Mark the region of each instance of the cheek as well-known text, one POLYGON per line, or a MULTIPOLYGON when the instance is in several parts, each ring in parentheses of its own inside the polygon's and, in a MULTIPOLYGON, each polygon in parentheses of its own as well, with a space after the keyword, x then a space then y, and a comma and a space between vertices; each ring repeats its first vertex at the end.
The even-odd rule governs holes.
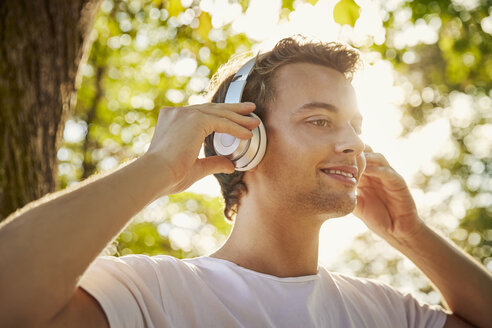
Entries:
POLYGON ((267 136, 267 148, 265 156, 266 158, 267 156, 273 160, 277 159, 289 153, 292 153, 294 149, 298 146, 295 142, 296 141, 292 134, 286 131, 288 129, 283 129, 277 125, 273 126, 269 125, 271 126, 266 126, 267 136))
POLYGON ((271 127, 267 129, 267 145, 265 154, 263 159, 260 163, 260 166, 264 166, 264 169, 269 172, 273 170, 277 170, 279 165, 283 162, 285 162, 286 150, 286 142, 280 134, 271 127))
POLYGON ((302 141, 291 133, 271 129, 268 136, 266 152, 262 162, 264 162, 265 170, 269 172, 280 170, 292 173, 295 168, 299 167, 310 153, 306 152, 305 145, 303 146, 302 141))

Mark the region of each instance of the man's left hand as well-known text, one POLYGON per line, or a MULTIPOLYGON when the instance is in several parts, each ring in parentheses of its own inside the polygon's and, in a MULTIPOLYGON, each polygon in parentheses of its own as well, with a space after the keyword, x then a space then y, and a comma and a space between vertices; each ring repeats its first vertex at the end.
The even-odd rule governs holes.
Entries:
POLYGON ((357 205, 353 213, 362 220, 370 229, 381 237, 389 242, 392 240, 399 241, 410 238, 420 231, 424 225, 418 215, 416 207, 407 185, 402 177, 391 167, 386 159, 382 154, 373 152, 371 148, 366 145, 365 154, 367 163, 366 168, 359 181, 357 189, 357 205))

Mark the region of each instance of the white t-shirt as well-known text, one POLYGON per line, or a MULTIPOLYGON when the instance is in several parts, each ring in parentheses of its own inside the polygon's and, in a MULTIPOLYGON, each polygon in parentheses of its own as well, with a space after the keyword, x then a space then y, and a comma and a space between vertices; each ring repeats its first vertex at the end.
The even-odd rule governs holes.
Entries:
POLYGON ((441 307, 421 304, 409 294, 403 294, 389 286, 374 280, 356 278, 328 271, 320 265, 316 275, 282 278, 247 269, 225 260, 207 257, 181 260, 168 256, 129 255, 121 257, 99 257, 89 268, 80 280, 80 286, 97 299, 107 316, 111 327, 257 327, 392 327, 443 327, 447 315, 441 307))

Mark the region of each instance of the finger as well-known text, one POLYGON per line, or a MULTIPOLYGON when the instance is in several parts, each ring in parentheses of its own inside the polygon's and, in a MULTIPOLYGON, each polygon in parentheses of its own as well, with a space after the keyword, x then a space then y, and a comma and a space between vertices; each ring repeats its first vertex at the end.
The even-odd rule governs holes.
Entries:
POLYGON ((384 166, 372 166, 365 169, 364 176, 370 180, 372 184, 377 183, 380 183, 386 187, 391 189, 391 191, 396 191, 406 187, 406 184, 402 176, 395 171, 395 170, 390 167, 384 166), (377 182, 373 180, 375 179, 379 180, 377 182))
POLYGON ((390 166, 390 165, 384 156, 380 153, 368 152, 369 153, 365 153, 365 155, 367 166, 376 165, 386 166, 390 166))
POLYGON ((396 174, 396 172, 390 167, 386 166, 370 165, 372 166, 367 166, 364 172, 364 175, 369 176, 378 176, 378 177, 383 175, 392 174, 392 173, 396 174))
POLYGON ((228 159, 222 156, 212 156, 204 158, 197 159, 196 165, 198 169, 197 170, 197 180, 198 180, 208 175, 213 174, 222 173, 231 174, 235 172, 235 167, 233 163, 228 159))
POLYGON ((367 153, 372 152, 373 152, 373 151, 372 147, 367 144, 365 144, 364 152, 369 152, 367 153))
POLYGON ((248 114, 254 111, 256 107, 255 103, 249 102, 245 102, 241 103, 208 103, 189 106, 190 108, 197 109, 206 112, 212 110, 230 111, 244 115, 248 114))
POLYGON ((229 110, 225 110, 222 108, 217 108, 211 107, 213 108, 197 109, 204 113, 221 117, 228 119, 245 127, 251 130, 255 128, 259 125, 260 121, 256 118, 249 116, 237 113, 233 111, 229 110))
POLYGON ((213 115, 206 114, 208 119, 209 123, 206 128, 205 132, 207 136, 213 132, 226 133, 241 139, 244 140, 250 139, 253 135, 251 130, 237 123, 226 118, 220 117, 213 115))

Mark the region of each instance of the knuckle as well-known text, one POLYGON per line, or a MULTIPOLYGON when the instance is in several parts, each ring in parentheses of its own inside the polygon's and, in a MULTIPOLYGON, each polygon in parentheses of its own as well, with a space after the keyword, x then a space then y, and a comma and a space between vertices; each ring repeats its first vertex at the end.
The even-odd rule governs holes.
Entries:
POLYGON ((175 113, 177 115, 179 115, 179 117, 194 119, 197 111, 192 108, 186 107, 177 107, 175 113))
POLYGON ((188 116, 192 119, 198 120, 197 119, 201 116, 201 112, 199 110, 191 109, 187 109, 186 112, 188 116))
POLYGON ((160 109, 159 113, 159 117, 164 115, 168 115, 173 112, 174 107, 164 107, 160 109))
POLYGON ((174 107, 168 106, 164 107, 162 107, 160 111, 160 113, 161 113, 172 110, 174 107))
POLYGON ((374 156, 378 158, 379 159, 384 159, 384 155, 383 155, 380 153, 374 153, 374 156))

